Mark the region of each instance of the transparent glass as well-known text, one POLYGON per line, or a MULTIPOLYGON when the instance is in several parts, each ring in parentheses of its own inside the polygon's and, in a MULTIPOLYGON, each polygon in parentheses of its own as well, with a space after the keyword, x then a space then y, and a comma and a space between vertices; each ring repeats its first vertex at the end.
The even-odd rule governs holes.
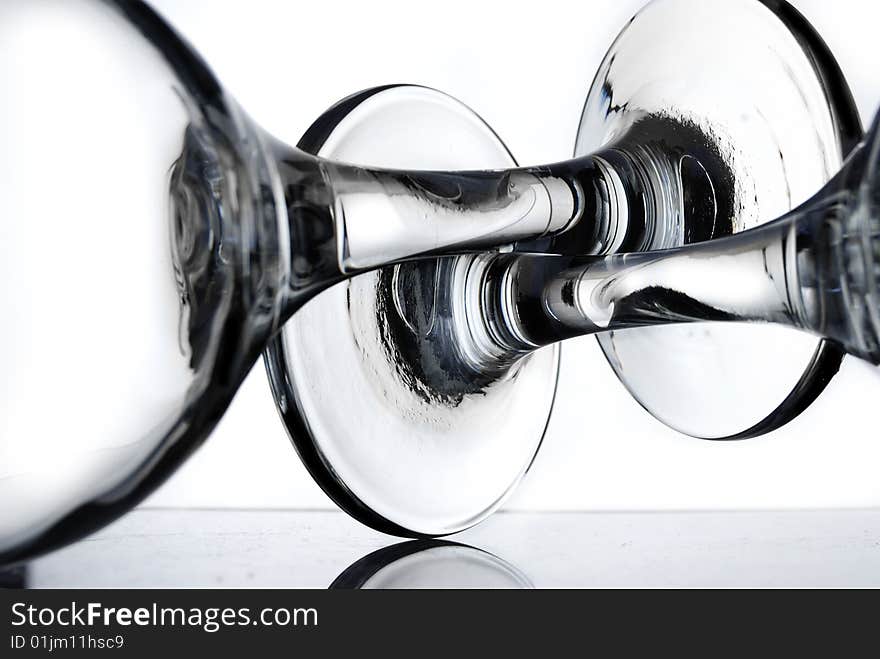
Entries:
POLYGON ((272 334, 308 300, 339 281, 382 264, 426 254, 474 251, 546 235, 573 220, 572 194, 550 205, 554 182, 542 183, 543 171, 479 171, 459 175, 374 169, 318 159, 299 149, 282 145, 253 124, 188 45, 144 2, 117 0, 9 0, 0 6, 3 163, 0 184, 4 208, 3 260, 5 321, 0 342, 4 366, 0 454, 0 563, 16 562, 85 534, 129 509, 166 478, 209 434, 272 334), (446 198, 451 184, 463 194, 446 198))
MULTIPOLYGON (((471 341, 456 334, 465 327, 454 318, 462 313, 461 282, 478 278, 481 254, 433 260, 409 262, 362 274, 336 285, 307 303, 282 329, 267 353, 268 373, 278 407, 293 442, 311 474, 336 503, 365 522, 390 533, 438 535, 460 530, 495 510, 519 482, 540 447, 555 397, 560 347, 551 345, 510 367, 510 363, 487 369, 462 361, 471 341)), ((499 169, 517 164, 496 134, 469 109, 447 95, 423 87, 396 86, 366 91, 347 99, 323 115, 298 145, 324 158, 380 166, 444 169, 478 166, 499 169)), ((385 213, 376 213, 377 221, 387 221, 385 213)))
MULTIPOLYGON (((668 198, 672 209, 660 217, 669 218, 680 207, 703 217, 697 231, 682 223, 651 234, 644 243, 624 246, 620 251, 667 248, 740 232, 779 217, 807 199, 836 173, 845 157, 862 136, 861 125, 848 88, 832 55, 810 24, 786 2, 668 0, 647 5, 618 37, 603 61, 581 118, 575 154, 590 154, 636 130, 646 117, 665 116, 706 136, 711 152, 672 152, 671 165, 643 169, 652 195, 668 198), (709 186, 711 194, 676 197, 669 194, 677 175, 707 179, 705 186, 685 185, 698 193, 709 186)), ((597 338, 610 364, 627 389, 652 414, 669 426, 693 436, 715 439, 751 437, 773 429, 786 422, 812 402, 839 367, 841 351, 809 335, 776 326, 704 323, 698 326, 673 325, 627 332, 608 331, 597 338)))
POLYGON ((525 352, 575 336, 650 326, 699 322, 774 323, 830 340, 852 355, 874 364, 880 363, 880 114, 864 142, 857 146, 838 174, 821 191, 797 209, 772 222, 736 235, 673 249, 596 257, 562 257, 543 255, 500 255, 493 257, 491 278, 505 282, 497 297, 484 298, 484 323, 510 327, 504 334, 507 349, 525 352))
MULTIPOLYGON (((361 389, 337 397, 341 378, 334 369, 315 390, 333 405, 311 408, 285 382, 287 362, 269 362, 279 406, 309 467, 343 508, 385 531, 418 535, 449 533, 480 520, 498 504, 527 469, 541 440, 556 386, 557 348, 536 349, 570 335, 676 320, 730 319, 683 312, 600 317, 590 312, 569 318, 567 276, 598 267, 587 256, 670 246, 657 236, 716 237, 717 201, 739 175, 718 154, 718 136, 680 116, 645 116, 603 150, 549 166, 516 168, 495 134, 459 104, 439 101, 445 126, 458 111, 461 141, 498 160, 466 164, 463 149, 449 166, 463 171, 439 171, 430 163, 380 168, 310 154, 338 138, 339 121, 364 100, 361 94, 335 108, 332 123, 315 125, 302 149, 280 143, 253 123, 184 41, 148 5, 136 0, 5 0, 0 7, 0 106, 3 300, 5 310, 0 346, 5 369, 0 402, 0 563, 14 563, 79 537, 125 512, 164 480, 209 435, 249 370, 287 321, 323 292, 364 272, 373 279, 352 280, 345 305, 362 306, 372 343, 359 344, 387 370, 363 384, 420 396, 415 406, 399 405, 383 444, 330 454, 321 428, 378 428, 382 419, 364 405, 360 419, 351 413, 361 389), (422 498, 390 485, 407 472, 422 498), (425 439, 424 426, 442 427, 450 419, 463 421, 425 439), (557 287, 563 307, 530 308, 537 299, 550 305, 557 287), (452 513, 436 507, 455 499, 452 513), (352 471, 335 467, 351 457, 352 471)), ((791 322, 864 357, 875 354, 840 322, 826 323, 828 304, 835 303, 853 318, 870 316, 872 292, 835 298, 818 279, 810 290, 804 256, 802 296, 820 290, 812 324, 791 322)), ((807 105, 821 136, 843 155, 843 121, 835 103, 807 105)), ((739 0, 730 11, 761 11, 760 20, 779 22, 778 13, 753 0, 739 0)), ((874 170, 853 166, 837 186, 851 192, 874 170)), ((828 89, 827 67, 812 67, 803 84, 828 89)), ((743 234, 743 242, 717 243, 737 252, 766 234, 743 234)), ((333 337, 338 324, 313 324, 312 338, 333 337)), ((650 7, 678 9, 694 0, 662 0, 650 7)), ((739 313, 738 320, 787 320, 758 313, 739 313)), ((631 282, 625 258, 609 271, 631 282)), ((725 300, 705 299, 705 306, 732 314, 725 300)), ((817 233, 816 244, 835 245, 833 234, 817 233)), ((835 278, 860 272, 849 260, 835 278)), ((850 203, 845 217, 874 206, 850 203)), ((703 293, 681 286, 681 294, 698 301, 703 293)), ((661 263, 677 257, 666 254, 644 257, 661 263)), ((744 214, 751 203, 745 196, 734 214, 744 214)), ((767 39, 793 39, 784 29, 767 39)), ((799 63, 807 50, 790 51, 799 63)))
MULTIPOLYGON (((590 88, 580 122, 574 160, 514 171, 536 175, 548 193, 524 199, 529 206, 571 221, 552 222, 553 234, 506 246, 513 253, 581 256, 665 248, 718 238, 761 225, 806 199, 831 178, 863 133, 852 99, 831 55, 811 26, 785 3, 735 1, 716 6, 697 0, 666 0, 650 3, 629 22, 608 51, 590 88)), ((515 323, 478 322, 486 299, 512 289, 496 272, 495 255, 479 254, 433 261, 411 261, 344 281, 309 303, 284 326, 266 354, 269 377, 282 419, 308 470, 337 504, 366 524, 396 535, 445 535, 470 526, 500 507, 533 462, 551 415, 556 387, 556 358, 566 350, 557 341, 511 353, 504 347, 522 342, 515 323)), ((668 425, 695 436, 717 438, 752 436, 778 428, 810 404, 837 371, 843 351, 814 336, 772 324, 699 324, 606 331, 598 336, 616 373, 641 404, 668 425)), ((298 146, 323 158, 371 166, 443 169, 511 166, 514 162, 497 135, 467 108, 437 91, 407 86, 370 89, 343 100, 319 117, 298 146)), ((437 198, 458 199, 463 181, 450 179, 437 198)), ((376 210, 383 226, 398 222, 397 214, 376 210)), ((601 416, 593 398, 583 404, 601 416)), ((562 359, 559 369, 580 367, 562 359)), ((532 271, 536 291, 543 279, 532 271)))

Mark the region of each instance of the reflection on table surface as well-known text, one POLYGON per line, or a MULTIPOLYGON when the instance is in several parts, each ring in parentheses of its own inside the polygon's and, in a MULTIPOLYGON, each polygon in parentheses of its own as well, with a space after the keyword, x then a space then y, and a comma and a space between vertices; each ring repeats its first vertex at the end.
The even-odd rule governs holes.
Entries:
MULTIPOLYGON (((93 536, 29 564, 26 578, 28 587, 364 587, 368 588, 453 587, 728 586, 880 586, 880 510, 838 511, 650 513, 499 513, 477 528, 455 536, 453 541, 400 541, 362 526, 339 512, 138 509, 93 536)), ((20 586, 21 574, 5 573, 1 585, 20 586)))
POLYGON ((466 545, 449 541, 428 539, 409 541, 388 546, 373 552, 355 562, 337 577, 330 587, 336 589, 404 589, 427 588, 473 588, 520 589, 533 587, 529 579, 516 568, 497 556, 466 545))

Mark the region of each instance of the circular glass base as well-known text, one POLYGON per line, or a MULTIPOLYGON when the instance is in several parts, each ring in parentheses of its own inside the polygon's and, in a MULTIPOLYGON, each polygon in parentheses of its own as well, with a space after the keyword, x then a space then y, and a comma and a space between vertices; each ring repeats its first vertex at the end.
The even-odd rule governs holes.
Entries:
MULTIPOLYGON (((540 446, 555 394, 560 348, 538 350, 496 377, 474 377, 447 364, 449 307, 443 280, 475 257, 458 257, 385 268, 341 283, 306 304, 284 327, 265 355, 275 399, 293 442, 313 477, 339 506, 362 522, 384 532, 409 536, 432 536, 452 533, 477 523, 498 507, 525 473, 540 446)), ((446 170, 515 167, 513 158, 495 133, 467 107, 440 92, 420 87, 398 86, 368 90, 343 101, 324 114, 305 135, 299 147, 323 157, 371 166, 446 170)))
MULTIPOLYGON (((749 0, 709 3, 702 0, 656 0, 639 12, 614 43, 597 74, 582 115, 575 153, 582 156, 603 149, 646 118, 659 117, 700 130, 723 160, 725 176, 712 178, 719 214, 691 213, 692 221, 703 223, 678 233, 680 243, 740 231, 773 220, 804 201, 838 171, 844 157, 862 135, 856 108, 835 62, 809 24, 786 3, 749 0)), ((835 347, 795 330, 751 324, 698 324, 637 329, 603 334, 597 339, 620 380, 651 414, 675 429, 694 436, 719 439, 752 436, 781 426, 811 403, 838 368, 843 354, 835 347)), ((737 288, 737 281, 722 281, 717 285, 737 288)), ((683 157, 679 174, 686 176, 683 157)))

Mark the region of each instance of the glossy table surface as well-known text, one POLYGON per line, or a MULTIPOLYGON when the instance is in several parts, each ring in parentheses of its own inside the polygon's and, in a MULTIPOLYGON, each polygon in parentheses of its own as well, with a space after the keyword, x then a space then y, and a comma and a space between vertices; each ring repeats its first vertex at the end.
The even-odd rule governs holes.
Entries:
POLYGON ((28 587, 285 587, 326 588, 331 585, 351 587, 477 587, 880 586, 880 510, 759 512, 663 513, 499 513, 476 528, 449 539, 457 544, 416 542, 402 545, 394 538, 371 531, 338 512, 258 510, 139 509, 83 541, 39 559, 27 566, 26 583, 28 587))

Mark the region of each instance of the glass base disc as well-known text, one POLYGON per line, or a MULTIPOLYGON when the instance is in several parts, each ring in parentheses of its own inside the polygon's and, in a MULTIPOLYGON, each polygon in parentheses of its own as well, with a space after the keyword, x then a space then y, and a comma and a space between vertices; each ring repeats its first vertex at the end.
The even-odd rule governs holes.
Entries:
MULTIPOLYGON (((728 175, 712 181, 717 197, 725 196, 728 217, 700 216, 709 226, 685 227, 678 240, 688 242, 687 236, 719 236, 768 222, 803 202, 833 176, 862 133, 853 99, 833 58, 807 21, 785 2, 748 0, 708 3, 703 0, 656 0, 639 12, 614 43, 598 71, 581 118, 575 155, 594 153, 621 136, 644 117, 659 116, 700 129, 723 159, 728 175)), ((703 324, 643 328, 599 335, 598 340, 616 374, 642 406, 667 425, 692 436, 716 439, 755 436, 788 422, 815 399, 839 367, 842 352, 834 346, 795 330, 751 324, 703 324)), ((723 281, 716 285, 738 287, 737 281, 723 281)))
MULTIPOLYGON (((497 508, 527 471, 541 443, 555 395, 560 348, 540 349, 497 377, 472 380, 466 374, 446 372, 445 356, 451 347, 442 334, 449 312, 441 279, 476 257, 460 257, 392 267, 358 276, 319 295, 288 321, 265 355, 275 400, 292 440, 312 475, 335 503, 362 522, 381 531, 404 536, 435 536, 457 532, 478 522, 497 508)), ((467 107, 440 92, 410 85, 371 89, 339 102, 314 123, 298 146, 323 157, 370 166, 450 170, 513 167, 514 160, 496 134, 467 107)))

